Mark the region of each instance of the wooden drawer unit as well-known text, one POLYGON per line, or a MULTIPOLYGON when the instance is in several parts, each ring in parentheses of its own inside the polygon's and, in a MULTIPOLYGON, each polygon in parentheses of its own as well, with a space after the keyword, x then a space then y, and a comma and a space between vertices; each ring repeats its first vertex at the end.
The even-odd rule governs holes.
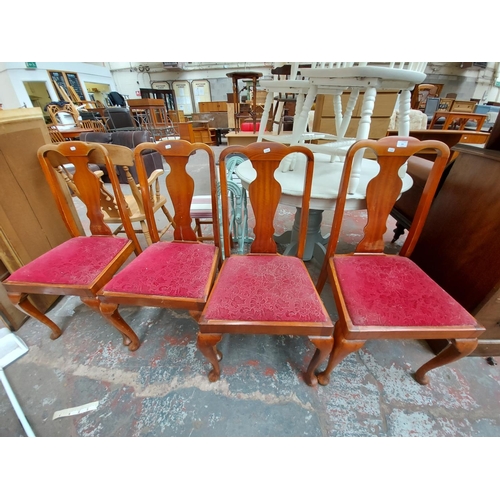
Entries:
POLYGON ((214 101, 212 102, 199 102, 198 104, 200 113, 211 112, 223 112, 227 111, 227 103, 223 101, 214 101))

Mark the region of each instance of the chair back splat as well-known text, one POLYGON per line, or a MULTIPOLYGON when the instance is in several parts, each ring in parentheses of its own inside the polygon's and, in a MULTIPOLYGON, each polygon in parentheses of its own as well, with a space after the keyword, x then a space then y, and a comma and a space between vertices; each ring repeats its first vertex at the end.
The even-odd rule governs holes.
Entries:
POLYGON ((245 255, 231 255, 231 242, 229 204, 229 196, 221 196, 224 251, 225 258, 209 298, 199 321, 198 347, 213 367, 208 376, 210 381, 217 381, 220 376, 219 360, 223 357, 216 347, 224 333, 235 334, 306 335, 317 348, 303 377, 307 384, 314 386, 317 382, 314 370, 328 356, 333 344, 333 325, 302 260, 307 232, 309 201, 313 179, 314 155, 304 146, 287 146, 277 143, 255 143, 246 147, 232 146, 223 150, 220 156, 219 173, 222 193, 227 193, 226 162, 227 155, 238 154, 247 158, 255 171, 255 179, 248 184, 249 200, 255 217, 254 238, 249 253, 245 255), (274 217, 280 200, 281 188, 274 175, 286 155, 292 154, 305 155, 306 161, 298 250, 297 257, 278 255, 274 237, 274 217))
MULTIPOLYGON (((70 295, 79 296, 83 302, 93 309, 99 312, 99 300, 96 294, 112 277, 134 251, 138 256, 142 251, 132 230, 112 162, 102 145, 72 141, 42 146, 38 151, 38 158, 55 199, 58 208, 71 236, 69 240, 59 245, 12 273, 3 283, 11 302, 25 313, 42 322, 52 330, 51 339, 58 338, 62 333, 60 327, 30 303, 27 299, 29 294, 70 295), (90 168, 95 163, 105 164, 111 173, 110 177, 122 218, 131 238, 116 238, 106 224, 100 206, 100 181, 90 168), (68 194, 64 183, 59 179, 60 174, 64 177, 70 188, 79 194, 86 206, 92 236, 83 236, 75 208, 68 201, 68 194), (64 170, 70 165, 75 171, 69 183, 64 170)), ((136 336, 117 314, 114 320, 123 322, 124 326, 122 331, 124 342, 132 351, 134 347, 133 339, 136 336)))
MULTIPOLYGON (((155 143, 142 143, 135 148, 135 160, 144 210, 152 244, 104 286, 99 295, 101 311, 113 322, 113 318, 121 304, 132 306, 186 309, 197 320, 205 304, 214 281, 219 262, 218 206, 216 199, 216 179, 214 154, 208 145, 197 143, 192 144, 186 141, 174 140, 155 143), (199 242, 191 226, 190 208, 196 186, 187 169, 190 157, 197 152, 207 154, 210 173, 212 208, 215 219, 214 222, 215 244, 207 244, 199 242), (144 159, 146 153, 151 150, 159 152, 170 168, 165 178, 167 190, 174 208, 174 241, 161 241, 155 220, 144 159)), ((123 333, 121 321, 113 324, 123 333)), ((136 335, 135 341, 138 348, 140 341, 136 335)))
POLYGON ((318 375, 319 384, 328 384, 331 371, 349 354, 361 348, 369 339, 452 339, 449 346, 417 370, 414 378, 421 384, 428 383, 427 372, 470 354, 477 346, 477 338, 485 330, 468 312, 409 259, 421 233, 433 199, 450 154, 448 146, 438 141, 420 141, 411 137, 392 136, 377 140, 362 140, 351 146, 347 154, 325 260, 318 279, 317 289, 320 293, 329 275, 339 318, 335 325, 335 342, 326 370, 318 375), (390 212, 401 190, 400 173, 409 157, 424 150, 434 150, 437 155, 422 194, 411 228, 398 255, 384 254, 384 237, 390 212), (334 254, 339 239, 350 177, 355 153, 364 148, 370 148, 375 154, 381 170, 367 186, 367 223, 363 231, 363 237, 352 254, 334 254))

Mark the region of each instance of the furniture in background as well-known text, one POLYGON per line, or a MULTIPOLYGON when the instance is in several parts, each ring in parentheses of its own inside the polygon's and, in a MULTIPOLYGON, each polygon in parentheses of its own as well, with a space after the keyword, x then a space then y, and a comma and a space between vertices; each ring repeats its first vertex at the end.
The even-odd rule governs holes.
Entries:
MULTIPOLYGON (((86 142, 116 145, 123 146, 133 150, 139 144, 152 141, 152 137, 149 131, 136 130, 131 131, 101 132, 85 132, 80 135, 80 140, 86 142)), ((147 175, 150 177, 155 170, 163 169, 163 164, 161 155, 154 151, 145 154, 144 163, 145 161, 147 175)), ((128 180, 125 172, 121 169, 117 169, 118 178, 120 183, 127 184, 128 180)), ((135 166, 131 166, 128 171, 137 184, 138 178, 135 166)), ((103 169, 104 173, 103 182, 110 182, 105 166, 103 169)))
POLYGON ((138 124, 133 118, 128 109, 120 107, 110 107, 104 109, 103 113, 103 117, 105 121, 106 128, 110 131, 130 131, 139 130, 138 124))
MULTIPOLYGON (((477 347, 478 339, 485 329, 469 313, 409 258, 417 243, 439 182, 449 157, 449 148, 443 143, 436 141, 421 142, 414 138, 383 137, 379 141, 368 140, 358 141, 349 150, 346 159, 326 257, 317 282, 317 290, 321 293, 328 273, 339 317, 335 325, 335 340, 327 368, 317 376, 320 384, 326 385, 329 381, 330 372, 348 355, 358 350, 369 340, 388 339, 454 339, 448 347, 416 371, 415 378, 420 384, 428 384, 427 372, 468 355, 477 347), (384 235, 389 214, 400 192, 401 180, 399 176, 399 170, 409 157, 421 150, 436 150, 437 155, 409 233, 398 255, 385 254, 384 235), (370 183, 370 188, 367 192, 367 224, 363 230, 364 235, 351 254, 335 254, 341 230, 350 177, 356 152, 365 147, 371 148, 376 154, 381 171, 370 183)), ((463 275, 457 279, 464 285, 463 275)))
POLYGON ((440 98, 429 97, 426 101, 426 108, 425 106, 424 113, 425 113, 427 117, 427 121, 426 128, 433 118, 435 112, 439 110, 441 104, 439 103, 441 102, 440 98))
MULTIPOLYGON (((103 287, 99 295, 101 302, 101 311, 113 321, 119 305, 187 309, 196 320, 204 306, 213 283, 219 263, 219 239, 216 197, 215 157, 209 146, 202 144, 193 144, 180 140, 140 144, 135 150, 135 160, 142 192, 147 222, 153 243, 103 287), (190 176, 186 167, 190 158, 195 152, 202 155, 204 151, 208 156, 214 224, 215 246, 198 242, 196 235, 191 226, 190 208, 195 188, 194 179, 190 176), (142 157, 142 153, 151 149, 157 151, 171 168, 166 177, 166 188, 174 208, 174 241, 160 241, 152 208, 148 198, 147 175, 142 157)), ((114 322, 115 326, 124 333, 122 322, 114 322)), ((135 333, 134 346, 138 347, 140 342, 135 333)))
POLYGON ((474 101, 467 101, 457 100, 455 99, 452 104, 450 110, 450 112, 462 113, 474 113, 477 103, 474 101))
MULTIPOLYGON (((421 268, 480 322, 486 327, 486 331, 479 339, 479 344, 471 356, 500 356, 500 238, 500 151, 467 144, 458 144, 453 148, 458 154, 434 201, 422 233, 411 258, 421 268)), ((437 340, 427 337, 433 351, 438 352, 449 343, 445 340, 437 340)), ((486 146, 492 146, 489 139, 486 146)))
POLYGON ((462 112, 452 111, 448 112, 439 110, 435 112, 429 125, 429 129, 435 128, 439 119, 444 117, 444 122, 441 127, 443 130, 454 129, 464 130, 467 122, 474 121, 476 122, 476 131, 481 131, 487 116, 486 114, 477 114, 470 112, 462 112))
MULTIPOLYGON (((37 156, 46 179, 71 238, 43 253, 39 257, 16 270, 2 283, 11 302, 30 316, 44 324, 52 330, 51 339, 57 339, 62 333, 61 328, 28 300, 29 294, 59 295, 76 295, 93 310, 99 312, 99 301, 96 294, 103 286, 118 270, 132 253, 140 254, 141 249, 133 231, 125 209, 125 205, 112 162, 103 146, 76 141, 45 145, 39 148, 37 156), (99 201, 100 181, 89 168, 89 164, 101 163, 107 166, 122 220, 131 238, 118 238, 112 235, 111 229, 104 223, 99 201), (67 190, 59 178, 57 171, 61 164, 73 164, 76 170, 73 180, 81 200, 85 203, 90 224, 91 236, 85 236, 80 230, 80 224, 75 222, 74 213, 67 202, 67 190)), ((133 349, 132 338, 130 328, 122 327, 123 343, 133 349)), ((111 320, 126 325, 116 311, 111 320)))
POLYGON ((50 103, 46 105, 46 109, 51 119, 53 124, 59 127, 77 127, 79 120, 79 114, 75 106, 71 103, 50 103))
MULTIPOLYGON (((116 174, 120 173, 126 178, 131 194, 124 194, 125 209, 132 224, 139 223, 141 229, 135 229, 135 233, 142 233, 146 240, 147 246, 152 244, 146 220, 146 216, 140 189, 130 172, 130 168, 135 168, 133 151, 127 147, 110 144, 103 144, 115 167, 116 174)), ((119 225, 113 229, 113 234, 126 233, 122 219, 119 204, 113 193, 108 190, 102 180, 104 174, 103 170, 95 171, 93 165, 88 166, 100 179, 100 204, 104 219, 104 223, 108 225, 119 225)), ((166 206, 167 201, 160 191, 159 177, 165 173, 163 169, 153 170, 148 179, 149 198, 154 213, 161 209, 169 222, 159 231, 160 239, 173 224, 173 219, 166 206)), ((61 165, 57 170, 73 193, 85 203, 85 200, 81 198, 82 195, 74 181, 75 166, 61 165)))
POLYGON ((273 221, 280 200, 281 188, 274 176, 283 158, 290 153, 305 154, 307 159, 302 204, 304 215, 308 212, 314 162, 313 152, 301 146, 290 147, 275 143, 258 143, 245 147, 228 147, 220 154, 219 173, 222 194, 228 191, 225 161, 228 155, 237 153, 246 156, 257 172, 256 180, 249 185, 249 198, 255 218, 254 238, 248 255, 231 254, 228 196, 221 196, 224 251, 225 258, 214 286, 199 320, 198 348, 212 365, 208 378, 212 383, 220 378, 220 360, 222 356, 216 347, 224 334, 306 335, 317 349, 304 375, 307 384, 316 386, 317 380, 314 371, 328 355, 333 345, 333 324, 319 296, 315 290, 307 269, 302 260, 307 230, 307 215, 301 219, 297 257, 279 255, 273 238, 274 226, 273 221))
MULTIPOLYGON (((70 234, 60 215, 55 201, 41 169, 36 155, 38 148, 52 142, 40 108, 22 108, 24 109, 1 110, 0 115, 0 275, 3 281, 13 272, 66 241, 70 238, 70 234)), ((11 330, 17 330, 28 317, 11 303, 7 296, 4 285, 0 282, 0 317, 11 330)), ((30 300, 41 312, 46 312, 59 297, 52 296, 32 294, 30 300)), ((83 234, 83 229, 75 209, 73 213, 83 234)), ((66 201, 72 206, 69 194, 66 201)))
POLYGON ((52 125, 47 125, 47 129, 52 143, 56 143, 63 142, 66 140, 57 127, 58 126, 52 125))
POLYGON ((165 139, 174 139, 179 135, 168 115, 168 112, 163 99, 145 99, 131 99, 127 100, 130 112, 134 119, 142 129, 147 130, 151 133, 155 141, 165 139))
POLYGON ((226 76, 232 79, 234 114, 234 128, 236 133, 240 131, 240 119, 249 117, 252 119, 253 127, 253 133, 256 133, 257 85, 257 80, 262 77, 262 73, 247 71, 239 71, 228 73, 226 76), (238 80, 247 80, 252 82, 253 100, 252 104, 247 113, 242 113, 240 99, 240 92, 238 89, 238 80))
MULTIPOLYGON (((413 179, 413 184, 411 188, 401 194, 391 211, 391 216, 396 219, 396 226, 392 242, 394 242, 403 234, 405 229, 408 230, 415 215, 417 207, 434 161, 435 155, 428 152, 422 152, 410 157, 407 163, 407 174, 413 179)), ((459 143, 478 144, 483 144, 490 138, 488 133, 472 131, 448 130, 440 130, 428 129, 426 130, 416 130, 410 131, 410 136, 414 137, 422 141, 427 140, 437 140, 443 142, 450 148, 459 143)), ((450 166, 457 155, 456 151, 452 150, 451 156, 441 182, 445 179, 450 166)), ((398 135, 397 130, 388 131, 387 135, 398 135)))

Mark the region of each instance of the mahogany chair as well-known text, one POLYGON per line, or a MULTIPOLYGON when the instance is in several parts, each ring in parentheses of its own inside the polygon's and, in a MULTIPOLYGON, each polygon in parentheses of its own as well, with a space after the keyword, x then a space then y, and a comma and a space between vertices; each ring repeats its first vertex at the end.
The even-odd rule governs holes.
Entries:
POLYGON ((259 142, 246 146, 231 146, 222 151, 220 157, 219 172, 222 193, 227 192, 226 157, 232 153, 242 154, 250 160, 257 174, 256 180, 249 185, 249 199, 255 216, 254 239, 248 255, 231 254, 231 238, 229 222, 228 197, 221 196, 224 251, 225 259, 206 305, 199 320, 198 348, 213 366, 208 376, 212 383, 220 378, 219 360, 223 358, 216 346, 224 334, 307 335, 317 349, 303 377, 308 385, 316 385, 317 381, 314 370, 330 353, 333 343, 333 324, 316 290, 302 259, 306 240, 309 205, 314 163, 313 153, 301 146, 287 146, 276 143, 259 142), (282 159, 291 153, 303 153, 307 159, 297 257, 277 254, 277 246, 273 238, 274 230, 273 222, 280 199, 281 187, 274 177, 282 159))
MULTIPOLYGON (((182 140, 174 140, 155 143, 142 143, 135 148, 135 161, 152 244, 104 286, 99 295, 102 310, 122 333, 123 323, 115 320, 119 305, 171 308, 188 310, 193 317, 197 319, 205 304, 219 265, 219 236, 217 210, 214 154, 209 146, 199 143, 192 144, 182 140), (207 152, 210 172, 212 213, 216 214, 214 224, 215 244, 207 244, 199 242, 193 229, 190 211, 195 185, 194 179, 188 174, 187 167, 190 156, 199 150, 207 152), (149 201, 149 186, 142 153, 151 150, 159 152, 170 167, 165 179, 167 190, 174 208, 174 241, 160 241, 152 207, 149 201)), ((141 343, 136 335, 133 342, 136 349, 141 343)))
MULTIPOLYGON (((28 300, 29 294, 70 295, 79 296, 86 305, 99 312, 99 300, 96 296, 97 292, 108 282, 134 251, 139 256, 141 249, 124 208, 124 201, 112 162, 103 146, 74 141, 42 146, 38 151, 38 158, 60 212, 71 236, 69 240, 59 245, 12 273, 3 283, 10 299, 13 304, 28 315, 42 322, 52 330, 51 338, 56 340, 62 333, 61 328, 39 310, 28 300), (117 199, 123 221, 132 239, 115 237, 110 229, 104 222, 99 201, 100 181, 88 165, 96 163, 105 164, 110 174, 110 178, 117 199), (58 171, 61 165, 72 163, 75 169, 73 180, 81 199, 85 203, 90 224, 91 236, 81 235, 80 226, 75 219, 75 212, 68 203, 65 185, 59 178, 58 171)), ((121 323, 124 344, 133 347, 131 343, 135 335, 116 311, 112 319, 112 324, 121 323)))
POLYGON ((420 141, 414 138, 394 136, 380 139, 360 141, 351 147, 347 155, 325 260, 317 282, 317 290, 321 293, 328 274, 330 278, 339 318, 335 325, 335 343, 326 369, 318 375, 319 384, 328 385, 330 372, 349 354, 361 348, 367 340, 377 339, 453 339, 450 345, 416 371, 415 378, 420 384, 428 384, 427 372, 468 355, 475 349, 478 343, 477 337, 485 330, 463 307, 429 277, 409 258, 419 238, 433 198, 450 153, 448 146, 438 141, 420 141), (400 193, 402 184, 398 172, 408 158, 424 149, 436 151, 437 155, 425 186, 407 238, 398 255, 388 255, 384 253, 384 235, 389 214, 400 193), (364 229, 364 235, 352 254, 334 254, 339 238, 354 154, 364 148, 370 148, 375 152, 381 171, 369 184, 367 190, 367 223, 364 229))

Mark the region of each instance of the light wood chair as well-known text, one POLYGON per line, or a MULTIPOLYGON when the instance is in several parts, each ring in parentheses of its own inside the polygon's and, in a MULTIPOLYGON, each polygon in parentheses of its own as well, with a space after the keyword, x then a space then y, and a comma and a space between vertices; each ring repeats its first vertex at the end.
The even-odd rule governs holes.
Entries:
MULTIPOLYGON (((214 154, 209 146, 199 143, 192 144, 182 140, 174 140, 155 143, 142 143, 135 148, 135 160, 147 222, 153 244, 148 247, 133 261, 104 286, 99 295, 101 303, 101 311, 113 321, 120 305, 187 309, 193 317, 197 319, 206 302, 219 265, 219 240, 216 192, 215 161, 214 154), (215 244, 200 243, 191 225, 190 208, 195 188, 195 181, 189 174, 186 167, 192 154, 203 151, 208 155, 211 185, 212 213, 215 214, 214 221, 215 244), (168 193, 174 208, 174 241, 160 241, 152 206, 149 202, 149 186, 142 153, 154 149, 162 155, 170 170, 165 179, 168 193)), ((137 335, 134 340, 135 349, 139 346, 140 341, 137 335)), ((124 324, 118 321, 115 325, 121 332, 124 324)))
POLYGON ((302 214, 308 213, 314 163, 313 153, 301 146, 290 147, 275 143, 253 143, 247 147, 233 146, 224 149, 220 156, 219 172, 222 193, 227 193, 227 184, 225 160, 229 154, 238 153, 247 157, 257 172, 256 180, 249 185, 249 199, 256 221, 254 229, 255 237, 248 255, 231 254, 229 197, 222 196, 222 221, 225 259, 199 322, 198 347, 213 367, 208 376, 212 383, 220 378, 219 360, 223 357, 216 347, 224 334, 304 335, 318 348, 303 377, 308 385, 315 385, 317 381, 313 371, 328 356, 333 344, 333 324, 317 292, 302 259, 306 240, 308 217, 303 215, 300 224, 297 257, 279 255, 273 238, 274 230, 273 222, 281 195, 281 188, 274 175, 284 157, 293 153, 306 155, 307 162, 302 203, 302 214))
MULTIPOLYGON (((87 144, 76 141, 68 141, 57 144, 44 145, 38 151, 38 158, 56 201, 58 208, 71 236, 69 240, 59 245, 12 273, 3 283, 9 298, 14 305, 30 316, 48 326, 52 331, 51 338, 56 340, 62 333, 60 327, 34 306, 28 299, 30 294, 67 295, 78 295, 83 302, 95 311, 100 311, 97 293, 112 277, 134 251, 138 256, 141 252, 141 248, 132 230, 131 223, 124 208, 125 204, 112 163, 105 149, 100 144, 87 144), (116 237, 105 223, 99 202, 100 181, 90 169, 89 164, 104 163, 110 172, 110 178, 118 203, 123 222, 129 231, 130 239, 116 237), (68 203, 64 184, 59 180, 57 171, 61 164, 73 164, 76 170, 74 177, 74 184, 86 206, 92 235, 86 236, 81 234, 72 209, 68 203)), ((133 349, 131 341, 135 335, 116 311, 111 319, 113 324, 120 323, 124 344, 133 349)))
POLYGON ((55 125, 47 125, 47 127, 52 143, 59 143, 67 141, 55 125))
POLYGON ((103 123, 99 120, 92 120, 88 119, 90 120, 82 120, 78 122, 79 126, 89 131, 96 132, 106 132, 108 131, 103 123))
MULTIPOLYGON (((124 194, 125 208, 131 223, 140 223, 140 229, 133 229, 137 233, 143 233, 148 246, 152 244, 148 226, 146 222, 146 215, 140 187, 134 180, 129 170, 134 164, 134 154, 132 150, 123 146, 103 144, 115 167, 124 171, 131 194, 124 194)), ((164 174, 164 170, 158 169, 151 173, 148 179, 149 200, 154 214, 161 209, 169 222, 159 231, 160 239, 174 223, 173 218, 166 206, 167 200, 161 193, 159 180, 160 176, 164 174)), ((113 231, 114 235, 127 232, 122 221, 119 204, 114 196, 100 179, 100 203, 104 218, 106 224, 119 225, 113 231)), ((81 195, 74 181, 73 174, 68 170, 67 166, 61 165, 59 171, 73 194, 81 199, 81 195)), ((98 169, 96 175, 101 178, 104 172, 98 169)))
POLYGON ((415 377, 420 384, 428 383, 427 372, 468 355, 476 348, 479 336, 485 330, 468 312, 409 259, 420 235, 436 190, 450 154, 448 146, 438 141, 420 141, 411 137, 392 136, 383 138, 378 141, 368 140, 359 141, 349 149, 341 182, 326 257, 317 282, 317 289, 320 294, 329 274, 339 318, 335 325, 335 343, 326 369, 318 375, 319 384, 327 385, 330 373, 348 354, 361 348, 366 341, 377 339, 453 339, 452 344, 417 370, 415 377), (384 235, 389 214, 401 191, 401 181, 398 172, 409 157, 423 150, 435 150, 437 155, 427 181, 407 238, 398 255, 388 255, 384 253, 384 235), (362 239, 352 254, 335 254, 341 228, 349 181, 355 155, 361 148, 370 148, 376 155, 381 171, 370 183, 367 189, 367 222, 362 239))
POLYGON ((76 126, 79 122, 79 115, 77 109, 71 104, 67 103, 62 105, 54 104, 49 104, 45 107, 54 125, 65 126, 76 126))

